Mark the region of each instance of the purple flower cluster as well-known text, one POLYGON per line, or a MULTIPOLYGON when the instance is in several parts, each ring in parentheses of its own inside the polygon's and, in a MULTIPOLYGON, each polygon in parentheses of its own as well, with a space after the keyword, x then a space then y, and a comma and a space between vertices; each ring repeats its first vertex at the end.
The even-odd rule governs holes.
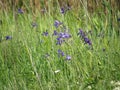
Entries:
POLYGON ((66 56, 65 55, 65 53, 61 50, 59 48, 58 53, 59 58, 60 56, 65 56, 67 58, 65 59, 67 60, 71 60, 71 56, 70 55, 66 55, 66 56))
POLYGON ((67 31, 65 25, 64 27, 63 23, 57 20, 55 20, 54 25, 57 29, 62 23, 61 29, 60 27, 61 31, 62 32, 59 32, 55 30, 54 29, 53 35, 58 37, 55 39, 57 40, 56 44, 59 45, 61 45, 65 40, 66 39, 70 38, 71 36, 67 31))
POLYGON ((68 33, 64 32, 65 33, 61 32, 59 35, 59 38, 70 38, 72 36, 68 33))
POLYGON ((92 45, 92 44, 89 38, 85 37, 84 38, 85 45, 86 44, 92 45))
POLYGON ((18 13, 23 14, 23 10, 19 8, 18 11, 18 13))
MULTIPOLYGON (((65 27, 65 25, 63 25, 63 23, 57 20, 55 20, 54 25, 56 27, 57 30, 54 30, 53 34, 52 34, 53 36, 57 36, 57 38, 56 38, 56 45, 60 45, 72 36, 68 33, 69 30, 65 27), (60 28, 58 28, 61 25, 61 27, 60 28), (58 31, 57 30, 58 30, 58 31)), ((65 56, 66 57, 66 60, 71 60, 71 56, 70 55, 65 55, 65 53, 61 50, 60 49, 58 50, 58 56, 60 57, 60 56, 65 56)), ((64 10, 63 8, 62 10, 64 10)), ((63 13, 64 11, 62 11, 63 13)))
POLYGON ((92 45, 92 43, 90 39, 86 36, 85 32, 81 29, 80 29, 78 34, 84 42, 85 44, 92 45))
POLYGON ((65 55, 64 52, 59 49, 58 52, 58 56, 64 56, 65 55))
POLYGON ((65 41, 65 39, 71 38, 70 37, 72 36, 68 33, 66 32, 61 32, 60 34, 59 32, 57 39, 57 43, 55 44, 60 45, 65 41))

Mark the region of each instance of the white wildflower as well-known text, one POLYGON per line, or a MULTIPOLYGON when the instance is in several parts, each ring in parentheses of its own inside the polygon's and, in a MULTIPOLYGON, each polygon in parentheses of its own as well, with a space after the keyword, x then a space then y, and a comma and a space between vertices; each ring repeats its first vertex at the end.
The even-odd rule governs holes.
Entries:
POLYGON ((56 70, 55 73, 61 72, 60 71, 60 70, 56 70))

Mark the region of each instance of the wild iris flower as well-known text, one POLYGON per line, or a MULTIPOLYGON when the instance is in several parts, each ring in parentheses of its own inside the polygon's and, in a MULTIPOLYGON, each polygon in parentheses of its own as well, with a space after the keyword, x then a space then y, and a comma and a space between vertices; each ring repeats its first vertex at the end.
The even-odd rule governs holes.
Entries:
POLYGON ((58 32, 55 30, 54 29, 53 35, 58 35, 58 32))
POLYGON ((66 56, 66 60, 71 60, 71 56, 67 55, 69 56, 66 56))
POLYGON ((64 56, 65 55, 64 52, 59 49, 58 52, 58 56, 61 56, 59 55, 64 56))
POLYGON ((61 45, 65 40, 66 39, 70 38, 72 36, 68 33, 64 32, 65 33, 62 32, 60 33, 59 34, 57 40, 57 45, 61 45))
POLYGON ((18 13, 23 14, 23 10, 19 8, 18 11, 18 13))
POLYGON ((90 42, 90 38, 89 40, 86 36, 84 39, 85 44, 87 44, 92 45, 91 40, 90 42))
POLYGON ((63 32, 65 33, 60 33, 59 36, 61 38, 70 38, 72 36, 70 34, 63 32))
POLYGON ((63 14, 65 13, 64 7, 63 9, 62 7, 60 12, 63 14))
POLYGON ((81 29, 80 28, 78 35, 79 35, 83 38, 86 36, 84 31, 81 29))
POLYGON ((57 39, 57 43, 55 44, 60 45, 65 41, 61 38, 59 37, 58 37, 57 39))
POLYGON ((57 29, 62 23, 60 21, 56 20, 55 19, 54 25, 57 29))
POLYGON ((46 31, 45 33, 44 31, 42 35, 47 36, 48 36, 48 32, 46 31))
POLYGON ((60 10, 61 14, 65 14, 67 11, 71 9, 70 5, 66 5, 66 7, 64 9, 63 6, 60 10))
POLYGON ((85 44, 92 45, 92 43, 89 38, 86 37, 88 36, 86 36, 84 31, 81 29, 80 28, 78 35, 80 35, 81 39, 83 40, 85 44))
MULTIPOLYGON (((65 40, 66 39, 70 38, 71 36, 68 32, 67 30, 66 32, 66 28, 63 24, 61 28, 60 27, 61 31, 64 31, 62 32, 57 32, 55 29, 53 35, 57 35, 57 39, 55 40, 57 40, 56 44, 59 45, 61 45, 65 40)), ((56 20, 55 19, 54 25, 57 29, 62 23, 60 21, 56 20)))
POLYGON ((6 36, 5 39, 8 40, 12 39, 12 37, 10 36, 6 36))

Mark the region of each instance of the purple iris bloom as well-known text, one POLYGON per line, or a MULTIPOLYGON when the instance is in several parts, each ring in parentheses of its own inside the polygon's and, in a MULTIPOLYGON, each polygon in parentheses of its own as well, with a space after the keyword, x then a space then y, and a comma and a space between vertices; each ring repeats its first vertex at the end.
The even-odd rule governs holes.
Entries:
POLYGON ((66 39, 70 38, 71 36, 71 35, 65 32, 64 33, 62 32, 60 33, 59 34, 57 40, 57 45, 61 45, 65 40, 66 39))
POLYGON ((62 52, 59 48, 58 53, 58 54, 62 52))
POLYGON ((45 33, 44 31, 42 35, 47 36, 48 36, 48 32, 46 31, 45 33))
POLYGON ((54 29, 53 35, 58 35, 58 32, 55 30, 54 29))
POLYGON ((18 11, 18 13, 23 14, 23 10, 19 8, 18 11))
POLYGON ((63 9, 62 7, 60 12, 63 14, 65 13, 64 7, 63 9))
POLYGON ((89 40, 86 36, 84 39, 85 44, 87 44, 92 45, 91 40, 90 42, 90 38, 89 40))
POLYGON ((61 38, 59 36, 57 39, 57 43, 55 44, 59 45, 63 44, 61 43, 65 41, 61 38))
POLYGON ((55 19, 54 25, 57 29, 62 23, 60 21, 56 20, 55 19))
POLYGON ((61 54, 63 57, 65 55, 63 51, 61 54))
POLYGON ((60 36, 62 38, 70 38, 72 36, 70 34, 66 33, 60 33, 59 37, 60 36))
POLYGON ((83 38, 86 36, 84 31, 81 29, 80 28, 78 35, 79 35, 83 38))
POLYGON ((58 52, 58 56, 61 56, 59 55, 64 56, 65 55, 64 52, 59 49, 58 52))
POLYGON ((12 37, 10 36, 6 36, 5 39, 8 40, 12 39, 12 37))
POLYGON ((67 55, 69 56, 66 56, 66 60, 71 60, 71 56, 67 55))

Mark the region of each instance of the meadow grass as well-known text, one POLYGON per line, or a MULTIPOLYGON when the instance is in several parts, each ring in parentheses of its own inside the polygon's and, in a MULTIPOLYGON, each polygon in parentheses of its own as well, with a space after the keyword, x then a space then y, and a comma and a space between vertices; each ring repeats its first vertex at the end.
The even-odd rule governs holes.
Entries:
POLYGON ((118 34, 118 24, 117 19, 118 18, 114 17, 114 26, 111 26, 111 18, 110 14, 106 15, 102 13, 100 14, 93 13, 92 15, 87 15, 85 16, 83 11, 78 12, 76 15, 72 10, 67 12, 64 14, 59 13, 59 9, 57 14, 52 15, 48 13, 41 15, 42 14, 37 15, 36 19, 34 22, 32 13, 28 14, 28 13, 19 14, 21 13, 16 14, 16 18, 10 13, 5 12, 0 14, 2 22, 0 25, 0 66, 0 90, 111 90, 115 87, 109 82, 114 81, 120 81, 120 71, 119 73, 120 67, 120 37, 118 34), (70 34, 70 38, 59 38, 64 40, 60 45, 56 45, 57 39, 62 31, 63 34, 65 32, 70 34), (85 42, 83 36, 81 36, 80 29, 91 42, 93 44, 89 44, 89 42, 85 42), (54 26, 55 20, 59 20, 63 24, 60 24, 57 28, 54 26), (52 35, 55 29, 59 34, 57 35, 52 35), (67 56, 71 56, 68 60, 67 56), (35 26, 31 25, 35 23, 35 26), (86 21, 86 16, 88 20, 86 21), (8 38, 5 36, 10 36, 8 38))

